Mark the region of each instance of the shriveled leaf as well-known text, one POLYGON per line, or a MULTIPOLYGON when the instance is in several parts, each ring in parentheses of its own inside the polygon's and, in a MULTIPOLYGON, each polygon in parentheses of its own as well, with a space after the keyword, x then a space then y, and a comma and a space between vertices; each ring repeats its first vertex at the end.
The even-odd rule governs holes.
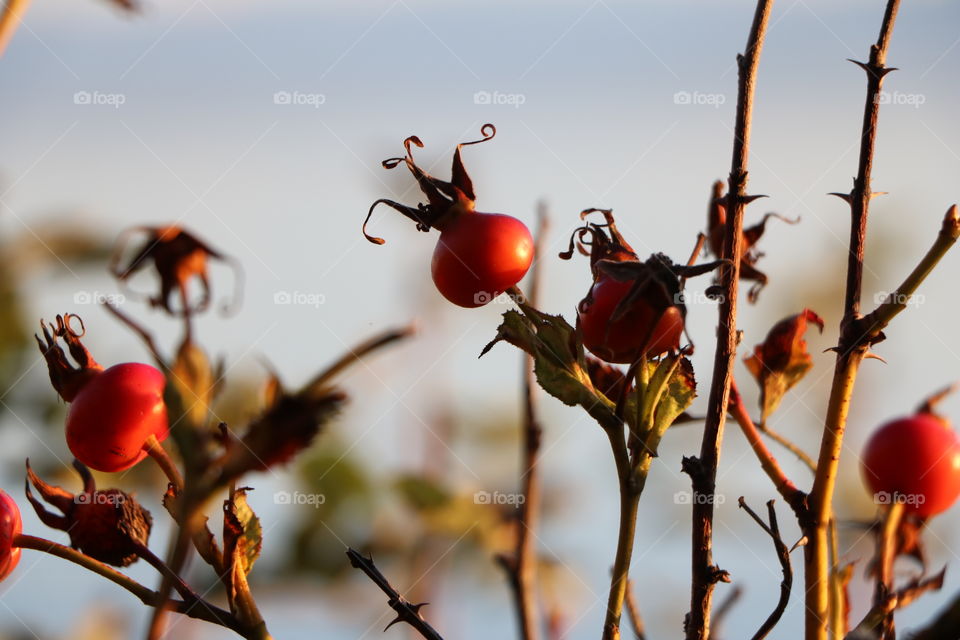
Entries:
POLYGON ((512 310, 503 313, 503 321, 498 329, 497 336, 482 350, 481 357, 500 341, 510 343, 531 355, 534 360, 534 370, 538 383, 545 391, 565 404, 584 408, 601 426, 608 428, 619 423, 614 413, 615 404, 595 387, 590 377, 582 346, 577 341, 574 329, 560 316, 548 315, 524 305, 522 313, 512 310))
POLYGON ((347 398, 344 392, 331 388, 324 393, 313 392, 309 395, 282 393, 275 402, 251 423, 242 437, 242 444, 231 448, 224 462, 221 475, 224 482, 239 477, 250 471, 260 471, 289 462, 297 454, 309 447, 325 425, 337 415, 347 398))
POLYGON ((766 422, 767 418, 776 410, 786 392, 799 382, 813 365, 804 336, 810 323, 814 324, 822 332, 824 324, 823 320, 811 310, 805 309, 800 313, 789 317, 779 322, 772 327, 763 343, 756 346, 753 354, 744 360, 746 367, 758 382, 761 390, 761 422, 766 422))
POLYGON ((225 503, 224 516, 224 530, 225 556, 231 558, 234 571, 242 571, 244 575, 249 573, 260 554, 262 546, 262 527, 260 521, 248 504, 246 498, 246 489, 237 489, 225 503))

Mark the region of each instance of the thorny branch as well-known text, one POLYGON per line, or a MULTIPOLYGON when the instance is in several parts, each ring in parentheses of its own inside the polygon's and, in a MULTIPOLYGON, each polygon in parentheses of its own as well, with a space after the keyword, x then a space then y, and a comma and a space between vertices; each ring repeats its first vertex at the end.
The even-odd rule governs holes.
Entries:
POLYGON ((755 198, 746 193, 748 159, 752 112, 758 64, 774 0, 759 0, 744 53, 737 58, 739 74, 737 109, 733 151, 726 204, 729 215, 725 230, 722 259, 729 261, 721 270, 721 298, 716 354, 700 457, 684 459, 685 470, 690 474, 693 486, 691 609, 685 621, 686 640, 707 640, 710 633, 710 619, 713 593, 716 582, 730 578, 714 564, 712 555, 713 499, 707 499, 715 494, 716 474, 728 405, 737 345, 736 312, 742 250, 741 238, 745 205, 755 198))
POLYGON ((390 583, 374 564, 372 558, 366 557, 349 547, 346 553, 353 567, 359 569, 371 579, 388 597, 388 605, 397 613, 397 617, 387 625, 386 629, 399 622, 408 624, 427 640, 443 640, 441 635, 423 618, 419 610, 428 603, 413 604, 406 600, 390 583))
POLYGON ((867 73, 867 82, 858 170, 852 191, 848 194, 839 194, 851 207, 851 227, 843 318, 841 322, 841 337, 816 474, 810 496, 811 520, 805 527, 810 540, 805 552, 806 622, 806 640, 826 640, 830 597, 828 524, 832 511, 832 499, 847 415, 859 364, 866 355, 869 343, 862 340, 862 335, 855 335, 850 329, 859 317, 866 228, 870 202, 872 198, 871 175, 879 109, 879 97, 884 77, 890 70, 885 66, 886 54, 900 0, 889 0, 876 44, 871 47, 869 64, 859 64, 867 73))

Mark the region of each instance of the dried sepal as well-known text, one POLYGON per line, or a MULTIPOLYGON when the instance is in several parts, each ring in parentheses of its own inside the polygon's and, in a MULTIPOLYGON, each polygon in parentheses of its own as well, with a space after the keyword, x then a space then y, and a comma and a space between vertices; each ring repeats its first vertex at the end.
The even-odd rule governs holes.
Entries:
POLYGON ((185 317, 207 310, 211 301, 211 289, 208 270, 208 260, 212 258, 230 263, 236 272, 236 288, 234 300, 224 306, 226 310, 239 304, 241 275, 239 265, 178 225, 169 225, 158 227, 135 227, 124 232, 119 238, 110 263, 110 271, 122 283, 152 263, 160 281, 160 290, 158 294, 147 298, 152 306, 161 308, 171 315, 185 317), (146 236, 133 255, 126 260, 124 267, 121 262, 129 236, 134 233, 141 233, 146 236), (201 297, 194 305, 189 302, 188 288, 190 281, 196 279, 201 284, 201 297), (180 309, 175 310, 170 301, 175 291, 179 293, 180 309))
MULTIPOLYGON (((798 220, 786 218, 776 213, 767 212, 757 224, 743 229, 740 241, 741 247, 740 279, 754 283, 748 291, 748 301, 755 302, 761 290, 769 282, 766 274, 757 269, 755 265, 763 255, 755 246, 765 232, 766 224, 770 218, 775 218, 790 224, 795 224, 798 220)), ((711 197, 708 204, 708 214, 707 245, 711 253, 719 259, 724 259, 724 238, 726 233, 728 194, 724 196, 724 183, 718 180, 713 184, 711 197)), ((749 196, 746 201, 751 201, 764 196, 749 196)))
POLYGON ((744 359, 745 365, 761 387, 761 423, 765 423, 767 419, 779 405, 784 394, 798 382, 814 365, 804 337, 809 324, 813 324, 822 332, 825 323, 816 313, 809 309, 804 309, 801 313, 785 318, 773 326, 768 333, 763 343, 757 345, 753 354, 744 359))
POLYGON ((414 207, 388 199, 378 199, 371 206, 362 226, 363 235, 370 242, 376 244, 385 244, 385 239, 368 234, 366 228, 374 210, 380 204, 386 205, 415 222, 419 231, 427 232, 432 228, 443 230, 445 216, 454 209, 461 211, 473 211, 476 197, 472 181, 462 161, 461 147, 477 144, 492 139, 496 133, 496 127, 488 123, 481 126, 481 139, 458 144, 453 158, 450 182, 432 176, 417 165, 413 157, 412 147, 422 148, 424 144, 417 136, 410 136, 404 142, 405 156, 385 159, 381 165, 386 169, 392 169, 402 164, 406 166, 414 177, 427 199, 427 203, 419 203, 414 207))
POLYGON ((35 334, 34 336, 47 365, 51 382, 54 388, 63 399, 68 402, 72 401, 78 392, 92 376, 104 369, 98 364, 80 340, 86 332, 81 317, 67 313, 62 315, 57 315, 55 321, 48 326, 42 319, 40 323, 43 339, 35 334), (75 364, 71 364, 59 342, 60 338, 64 341, 75 364), (78 331, 71 324, 74 319, 80 324, 78 331))
POLYGON ((64 531, 69 535, 72 547, 99 561, 115 566, 125 567, 138 560, 141 549, 147 546, 152 525, 152 516, 132 495, 117 489, 97 490, 92 476, 87 468, 78 461, 74 461, 74 466, 83 481, 83 490, 75 495, 43 481, 31 468, 28 460, 26 464, 27 475, 25 487, 26 496, 40 519, 49 527, 64 531), (62 514, 49 512, 43 503, 32 494, 31 485, 49 505, 56 507, 62 514))

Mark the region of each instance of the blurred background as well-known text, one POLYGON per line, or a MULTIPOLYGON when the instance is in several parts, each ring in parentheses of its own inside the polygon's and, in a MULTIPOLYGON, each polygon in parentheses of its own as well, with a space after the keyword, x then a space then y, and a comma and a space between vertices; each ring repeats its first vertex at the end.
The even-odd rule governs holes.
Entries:
MULTIPOLYGON (((431 0, 328 1, 146 0, 139 14, 127 14, 102 1, 35 0, 0 65, 0 243, 0 484, 23 505, 23 459, 29 456, 48 478, 75 489, 62 432, 63 413, 31 337, 39 319, 70 311, 84 317, 88 346, 103 364, 148 359, 139 341, 96 304, 121 293, 106 272, 107 251, 120 231, 132 225, 179 222, 244 265, 244 303, 237 317, 205 316, 195 337, 227 364, 227 387, 217 412, 234 425, 256 412, 268 366, 294 387, 365 336, 414 321, 418 336, 355 367, 341 382, 353 399, 337 423, 294 466, 248 478, 251 504, 265 522, 265 549, 250 579, 276 638, 376 638, 390 618, 383 594, 345 562, 345 545, 371 549, 382 570, 414 601, 430 601, 426 616, 449 639, 510 638, 515 634, 508 588, 492 556, 509 546, 511 507, 477 504, 476 491, 518 491, 521 357, 505 344, 478 360, 506 305, 463 310, 443 302, 428 278, 433 240, 384 207, 374 214, 370 232, 388 239, 381 248, 364 241, 359 228, 371 201, 384 196, 415 205, 419 196, 408 173, 379 167, 413 133, 426 143, 418 159, 445 177, 455 143, 475 139, 483 122, 497 124, 496 140, 463 151, 483 211, 507 212, 533 225, 537 201, 544 200, 551 215, 541 308, 568 318, 591 283, 586 259, 557 260, 583 207, 613 207, 621 230, 642 256, 656 250, 684 260, 705 223, 710 184, 729 172, 736 79, 735 56, 743 48, 753 11, 752 2, 439 2, 431 0)), ((825 193, 848 190, 855 175, 865 75, 845 58, 864 59, 880 28, 882 1, 781 0, 775 7, 760 70, 750 162, 750 191, 771 196, 748 208, 747 224, 769 211, 802 219, 795 227, 772 221, 760 245, 771 284, 741 316, 744 355, 776 320, 810 306, 828 322, 823 335, 808 335, 816 366, 776 412, 771 425, 815 455, 828 388, 838 324, 849 217, 845 204, 825 193)), ((864 278, 864 300, 893 289, 932 242, 945 209, 958 198, 959 5, 945 0, 908 2, 901 10, 887 63, 900 69, 886 80, 873 187, 890 194, 873 201, 864 278)), ((543 398, 545 517, 537 542, 542 564, 540 602, 569 638, 596 638, 601 626, 618 519, 616 482, 606 437, 581 412, 543 398)), ((865 362, 853 404, 838 496, 844 561, 859 561, 852 589, 854 622, 866 611, 872 587, 861 577, 873 543, 861 526, 875 510, 859 478, 858 451, 879 422, 911 411, 926 394, 960 377, 957 282, 960 255, 949 254, 875 351, 889 363, 865 362)), ((149 612, 121 589, 55 558, 27 551, 17 572, 0 586, 0 632, 4 638, 124 638, 141 636, 149 612)), ((677 637, 688 607, 690 518, 677 493, 690 488, 679 461, 699 449, 699 423, 668 432, 643 497, 632 576, 651 637, 677 637)), ((744 592, 718 634, 731 639, 753 633, 774 605, 781 575, 768 537, 735 505, 742 494, 756 509, 776 494, 734 426, 726 434, 720 472, 714 558, 744 592)), ((960 587, 957 508, 931 522, 925 534, 932 569, 950 564, 943 593, 926 596, 899 616, 901 629, 922 623, 960 587)), ((703 415, 717 309, 701 295, 710 278, 690 280, 689 325, 701 391, 692 413, 703 415)), ((100 480, 132 489, 157 518, 152 547, 163 550, 169 529, 159 503, 161 480, 152 468, 100 480)), ((128 295, 111 298, 174 349, 180 326, 128 295)), ((171 638, 232 638, 211 625, 182 619, 171 638)), ((793 480, 808 489, 811 475, 791 454, 772 446, 793 480)), ((798 585, 777 636, 800 628, 803 606, 798 585)), ((214 265, 215 300, 230 298, 233 273, 214 265)), ((24 510, 25 532, 65 541, 24 510)), ((752 408, 757 391, 741 363, 736 373, 752 408)), ((788 510, 779 508, 788 544, 800 536, 788 510)), ((129 573, 152 586, 158 577, 140 562, 129 573)), ((203 565, 190 578, 203 588, 215 585, 203 565)), ((960 397, 942 407, 960 420, 960 397)), ((132 286, 146 292, 156 285, 146 275, 132 286)), ((903 562, 898 573, 909 577, 918 567, 903 562)))

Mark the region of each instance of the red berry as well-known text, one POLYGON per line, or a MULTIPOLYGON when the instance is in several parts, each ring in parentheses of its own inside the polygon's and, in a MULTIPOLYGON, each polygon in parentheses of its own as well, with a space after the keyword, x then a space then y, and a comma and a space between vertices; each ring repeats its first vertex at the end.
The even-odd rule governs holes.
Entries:
POLYGON ((865 482, 875 494, 875 498, 879 503, 904 502, 906 510, 922 517, 928 517, 945 511, 954 503, 960 493, 960 440, 947 421, 927 413, 919 413, 913 416, 892 421, 879 428, 868 441, 863 454, 861 471, 865 482))
POLYGON ((94 375, 83 385, 72 400, 66 422, 66 437, 69 448, 76 458, 91 468, 106 472, 115 472, 129 468, 145 457, 144 444, 151 434, 161 441, 168 436, 167 412, 163 399, 165 377, 159 370, 149 365, 137 363, 125 363, 116 365, 94 375))
POLYGON ((19 508, 12 498, 5 492, 0 489, 0 580, 6 579, 19 563, 22 548, 14 546, 14 538, 22 533, 22 522, 19 508))
POLYGON ((464 211, 444 227, 433 254, 432 275, 436 287, 445 298, 457 305, 470 308, 482 306, 523 278, 532 263, 534 253, 532 236, 526 226, 519 220, 507 215, 464 211))
POLYGON ((611 321, 613 314, 634 283, 630 281, 619 281, 609 277, 600 277, 592 287, 589 296, 577 307, 584 346, 603 360, 613 363, 632 363, 645 352, 648 357, 655 357, 669 350, 678 348, 684 325, 683 317, 678 306, 668 306, 663 312, 644 297, 637 298, 620 318, 611 321))
POLYGON ((417 165, 413 157, 413 147, 422 147, 423 143, 414 135, 404 141, 406 156, 383 160, 383 168, 392 169, 403 164, 409 169, 428 202, 413 207, 386 199, 379 199, 371 205, 363 225, 364 236, 372 243, 382 245, 385 240, 368 234, 366 228, 374 209, 381 204, 387 205, 415 222, 418 230, 425 231, 435 228, 442 232, 432 258, 432 277, 440 293, 454 304, 469 308, 482 306, 520 281, 532 263, 534 251, 532 235, 524 224, 512 216, 476 212, 474 187, 461 158, 462 147, 487 141, 494 137, 496 130, 492 123, 481 126, 481 139, 458 144, 454 155, 450 181, 440 180, 430 175, 417 165))

